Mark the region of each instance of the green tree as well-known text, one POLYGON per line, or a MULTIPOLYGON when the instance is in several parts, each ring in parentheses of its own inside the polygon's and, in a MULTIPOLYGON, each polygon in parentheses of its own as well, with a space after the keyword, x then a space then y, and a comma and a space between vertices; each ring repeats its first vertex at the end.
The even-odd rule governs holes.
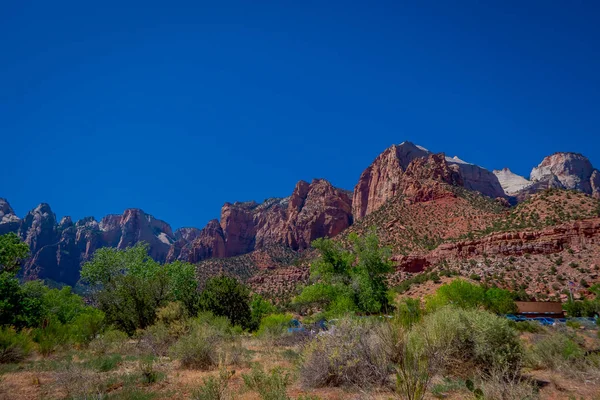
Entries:
POLYGON ((516 304, 514 300, 514 294, 507 290, 502 289, 495 287, 493 287, 486 290, 484 296, 484 304, 486 309, 494 313, 499 314, 511 314, 517 311, 516 304))
POLYGON ((5 272, 13 274, 17 273, 20 267, 21 261, 27 257, 29 253, 29 249, 28 245, 22 242, 16 234, 11 233, 0 236, 0 272, 5 272))
POLYGON ((426 300, 426 307, 430 312, 447 305, 453 305, 462 309, 476 308, 484 305, 485 295, 485 289, 479 285, 473 284, 461 279, 456 279, 450 283, 442 285, 436 292, 434 295, 429 296, 426 300))
POLYGON ((217 316, 223 316, 228 318, 232 325, 239 325, 245 328, 250 327, 251 320, 250 297, 250 291, 246 286, 240 283, 237 279, 223 275, 208 279, 199 299, 200 309, 204 311, 209 311, 217 316))
POLYGON ((83 265, 81 275, 82 281, 90 285, 97 305, 105 313, 107 322, 115 325, 126 332, 132 333, 139 328, 145 328, 153 324, 156 318, 156 311, 171 301, 181 301, 190 315, 195 315, 198 310, 198 299, 197 284, 194 267, 190 264, 178 262, 170 264, 162 265, 152 259, 148 254, 148 246, 144 244, 140 244, 124 250, 119 250, 112 248, 104 248, 97 250, 91 261, 83 265))
POLYGON ((355 234, 349 235, 349 240, 352 245, 352 250, 346 250, 339 244, 330 239, 325 238, 317 239, 311 245, 319 251, 320 255, 311 265, 311 279, 313 283, 305 287, 301 293, 294 300, 295 305, 323 308, 331 314, 337 314, 353 311, 360 311, 368 313, 374 313, 385 311, 390 305, 387 293, 387 286, 385 282, 385 274, 393 270, 393 266, 389 260, 390 250, 380 246, 376 235, 372 233, 363 238, 355 234))

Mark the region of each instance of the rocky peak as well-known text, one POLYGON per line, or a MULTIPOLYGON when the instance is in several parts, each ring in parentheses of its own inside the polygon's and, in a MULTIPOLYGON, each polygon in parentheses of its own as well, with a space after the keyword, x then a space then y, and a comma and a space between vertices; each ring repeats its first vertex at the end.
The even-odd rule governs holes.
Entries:
POLYGON ((19 218, 15 215, 14 211, 6 199, 2 198, 0 198, 0 223, 7 223, 12 222, 19 221, 19 218))
POLYGON ((69 227, 73 226, 73 224, 72 220, 70 216, 66 216, 62 218, 59 224, 59 228, 61 229, 65 229, 69 227))
POLYGON ((174 236, 176 240, 183 240, 187 242, 190 242, 197 238, 200 234, 201 230, 197 228, 191 227, 184 227, 178 229, 174 231, 174 236))
MULTIPOLYGON (((403 142, 402 144, 392 146, 379 155, 367 169, 362 173, 354 190, 353 199, 353 217, 358 220, 382 206, 387 200, 397 195, 402 181, 402 177, 409 165, 413 160, 426 158, 434 154, 425 148, 409 142, 403 142)), ((452 170, 460 174, 462 185, 468 189, 478 191, 489 197, 503 197, 505 193, 497 177, 491 172, 481 167, 464 161, 456 156, 452 157, 443 156, 446 162, 452 166, 452 170)))
POLYGON ((504 168, 501 170, 494 170, 493 173, 498 179, 504 191, 507 195, 511 196, 516 194, 531 184, 531 182, 525 178, 519 175, 515 174, 508 168, 504 168))
POLYGON ((535 182, 537 187, 555 187, 578 190, 596 197, 600 197, 600 192, 599 185, 600 181, 599 172, 594 169, 590 161, 584 156, 578 153, 564 152, 558 152, 544 158, 540 164, 531 171, 530 181, 535 182))

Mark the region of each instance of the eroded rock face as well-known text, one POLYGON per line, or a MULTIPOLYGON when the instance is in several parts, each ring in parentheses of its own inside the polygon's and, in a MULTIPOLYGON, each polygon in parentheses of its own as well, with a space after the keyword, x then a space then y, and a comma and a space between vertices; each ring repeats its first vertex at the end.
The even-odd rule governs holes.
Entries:
POLYGON ((595 170, 589 160, 581 154, 563 152, 565 153, 556 153, 545 158, 537 167, 533 168, 530 178, 533 184, 529 191, 533 190, 537 191, 548 188, 557 188, 578 190, 591 195, 596 198, 600 198, 600 178, 598 170, 595 170))
POLYGON ((20 219, 15 215, 14 211, 6 199, 0 198, 0 235, 10 232, 16 232, 20 224, 20 219))
MULTIPOLYGON (((353 199, 353 216, 357 220, 381 207, 387 200, 401 193, 400 188, 404 173, 413 160, 426 158, 433 154, 429 150, 409 142, 405 142, 399 145, 392 146, 379 155, 375 160, 362 174, 354 190, 353 199)), ((468 163, 456 157, 444 157, 447 164, 452 165, 452 170, 460 175, 460 185, 468 189, 478 191, 485 195, 493 198, 506 196, 497 177, 492 172, 473 164, 468 163)))
POLYGON ((530 181, 519 175, 515 174, 508 168, 505 168, 501 170, 494 170, 493 172, 498 179, 504 191, 507 195, 512 196, 517 194, 524 189, 532 184, 530 181))
MULTIPOLYGON (((319 179, 309 183, 302 181, 298 182, 291 196, 283 199, 276 198, 267 200, 263 203, 250 202, 226 203, 221 210, 220 231, 213 227, 210 233, 220 248, 217 257, 229 257, 243 254, 272 245, 282 245, 298 250, 307 248, 315 238, 334 236, 352 224, 352 212, 351 199, 345 191, 334 187, 327 181, 319 179), (223 244, 219 238, 223 238, 223 244)), ((201 242, 197 239, 189 246, 192 253, 199 254, 207 254, 202 250, 193 250, 204 248, 209 240, 204 238, 201 242)), ((186 259, 183 251, 179 259, 186 259)), ((194 261, 200 261, 194 257, 194 261)))
POLYGON ((380 154, 373 162, 361 175, 357 184, 354 189, 353 198, 353 215, 356 220, 360 219, 379 208, 389 199, 398 194, 398 186, 404 171, 413 159, 427 157, 431 152, 410 142, 405 142, 399 145, 393 145, 380 154))

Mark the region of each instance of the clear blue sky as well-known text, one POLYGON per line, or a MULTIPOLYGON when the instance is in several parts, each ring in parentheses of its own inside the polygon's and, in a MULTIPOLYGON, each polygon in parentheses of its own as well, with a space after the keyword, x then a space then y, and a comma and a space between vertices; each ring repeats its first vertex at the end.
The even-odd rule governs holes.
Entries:
POLYGON ((547 155, 556 151, 575 151, 585 154, 600 168, 600 10, 597 2, 509 1, 410 2, 238 1, 189 2, 35 1, 4 1, 0 15, 0 197, 7 197, 20 217, 40 202, 49 202, 58 216, 101 216, 137 206, 176 227, 201 226, 219 215, 222 202, 289 195, 298 179, 326 178, 338 186, 351 190, 365 167, 387 146, 407 140, 492 169, 507 166, 524 176, 547 155))

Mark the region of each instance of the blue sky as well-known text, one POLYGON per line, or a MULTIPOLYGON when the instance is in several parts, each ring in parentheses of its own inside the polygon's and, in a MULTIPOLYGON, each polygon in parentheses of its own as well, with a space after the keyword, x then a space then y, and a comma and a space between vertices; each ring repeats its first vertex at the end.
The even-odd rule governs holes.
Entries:
POLYGON ((408 140, 491 169, 508 167, 524 176, 547 155, 557 151, 574 151, 586 154, 597 168, 600 164, 600 10, 597 2, 507 1, 340 2, 304 1, 136 2, 22 1, 4 3, 0 17, 0 149, 3 167, 0 173, 0 197, 6 197, 21 217, 40 202, 49 202, 58 216, 98 217, 136 206, 176 227, 201 226, 219 215, 222 202, 289 195, 298 179, 326 178, 336 185, 351 190, 364 169, 385 147, 408 140))

